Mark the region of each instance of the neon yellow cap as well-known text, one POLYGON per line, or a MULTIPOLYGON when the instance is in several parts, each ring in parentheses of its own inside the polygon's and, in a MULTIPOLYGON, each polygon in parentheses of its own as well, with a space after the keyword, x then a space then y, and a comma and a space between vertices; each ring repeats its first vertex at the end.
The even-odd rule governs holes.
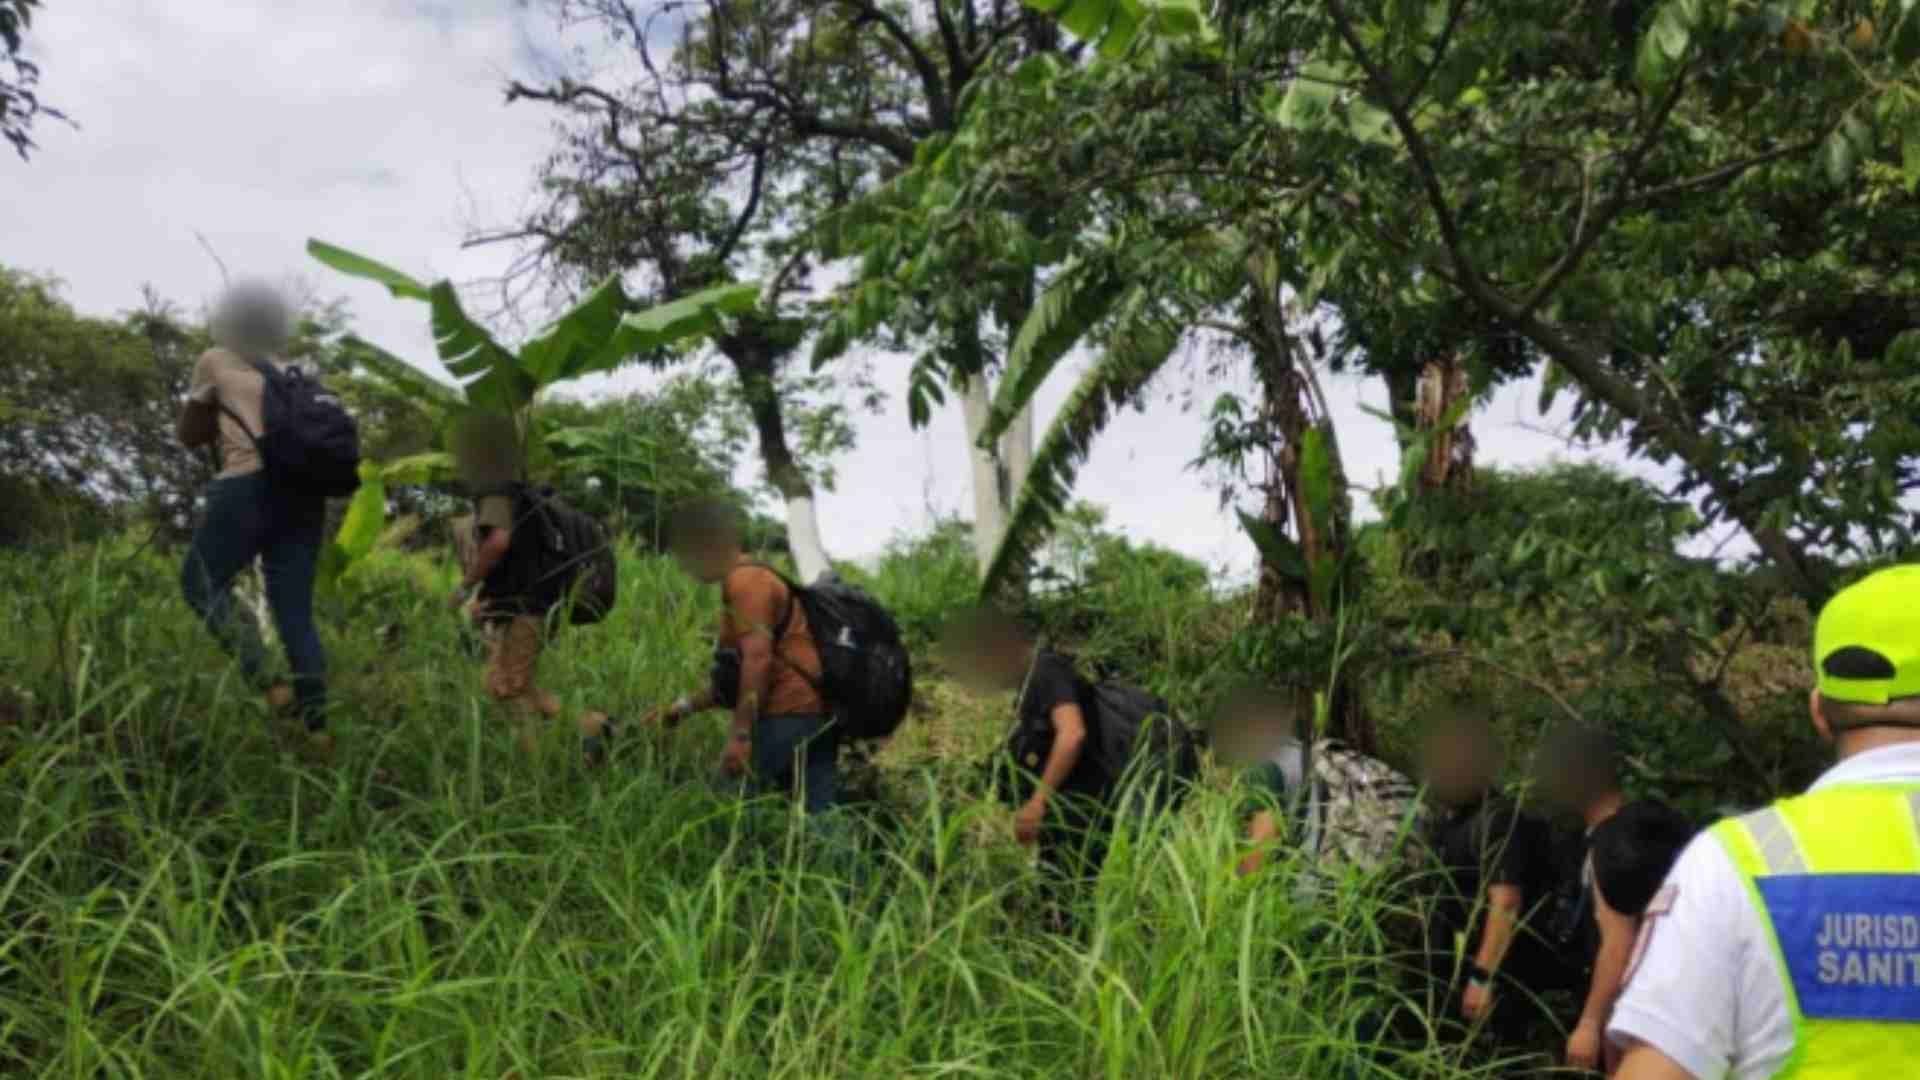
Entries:
POLYGON ((1814 634, 1813 659, 1819 693, 1828 700, 1880 706, 1901 698, 1920 696, 1920 565, 1906 564, 1878 571, 1837 593, 1820 612, 1814 634))

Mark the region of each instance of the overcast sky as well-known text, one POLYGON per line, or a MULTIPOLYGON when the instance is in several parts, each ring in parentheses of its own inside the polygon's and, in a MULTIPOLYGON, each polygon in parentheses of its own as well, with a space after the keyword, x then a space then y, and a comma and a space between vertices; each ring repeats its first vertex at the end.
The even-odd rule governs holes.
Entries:
MULTIPOLYGON (((306 277, 326 296, 346 297, 360 334, 436 372, 424 307, 319 268, 302 253, 306 237, 317 236, 388 261, 420 276, 478 282, 501 271, 509 253, 498 249, 460 250, 473 227, 511 223, 528 204, 537 167, 554 142, 549 117, 538 105, 505 106, 501 87, 509 76, 534 77, 564 51, 593 44, 562 37, 546 5, 499 0, 351 0, 322 4, 253 0, 56 0, 37 17, 28 45, 45 69, 41 95, 76 120, 78 130, 43 121, 35 131, 41 147, 29 165, 0 159, 0 263, 62 278, 69 301, 86 313, 109 314, 137 306, 143 284, 194 308, 209 301, 220 287, 220 273, 194 237, 200 231, 235 274, 306 277)), ((885 413, 860 419, 857 448, 838 462, 841 484, 820 499, 823 536, 836 557, 866 556, 939 513, 969 510, 968 471, 957 408, 949 408, 925 431, 911 431, 901 399, 906 360, 876 355, 865 359, 891 399, 885 413)), ((1102 436, 1080 478, 1079 495, 1107 507, 1113 525, 1238 574, 1250 567, 1254 552, 1203 476, 1187 468, 1200 446, 1204 417, 1159 405, 1146 415, 1128 411, 1102 436)), ((1533 413, 1538 386, 1512 386, 1474 420, 1481 461, 1512 465, 1580 455, 1622 460, 1614 449, 1579 455, 1534 428, 1554 425, 1533 413)), ((1379 382, 1335 377, 1328 387, 1352 480, 1369 485, 1395 471, 1392 430, 1360 408, 1386 404, 1379 382)), ((1042 423, 1070 388, 1078 369, 1058 373, 1041 397, 1042 423)), ((1154 400, 1183 396, 1193 386, 1171 375, 1154 400)), ((473 307, 487 309, 493 294, 476 289, 473 307)), ((1194 394, 1204 407, 1215 391, 1194 394)))

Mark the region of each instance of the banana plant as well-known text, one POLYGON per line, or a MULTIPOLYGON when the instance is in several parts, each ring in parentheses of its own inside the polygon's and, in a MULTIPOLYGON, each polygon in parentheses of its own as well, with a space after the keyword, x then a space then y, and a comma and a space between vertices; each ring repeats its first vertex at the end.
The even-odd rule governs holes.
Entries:
MULTIPOLYGON (((308 242, 307 251, 316 260, 341 273, 383 284, 394 297, 427 303, 438 357, 460 383, 452 388, 377 346, 356 337, 349 342, 361 366, 420 404, 441 425, 470 409, 512 415, 524 432, 536 397, 549 387, 590 374, 609 371, 636 360, 658 365, 696 342, 722 330, 726 316, 748 313, 759 301, 758 283, 728 283, 663 304, 638 310, 616 275, 610 276, 573 307, 514 350, 497 342, 489 331, 465 312, 451 282, 443 279, 429 285, 376 260, 315 239, 308 242)), ((429 452, 387 462, 362 462, 361 479, 338 533, 321 557, 320 584, 327 589, 375 546, 386 524, 386 484, 441 482, 452 477, 452 458, 444 452, 429 452)))

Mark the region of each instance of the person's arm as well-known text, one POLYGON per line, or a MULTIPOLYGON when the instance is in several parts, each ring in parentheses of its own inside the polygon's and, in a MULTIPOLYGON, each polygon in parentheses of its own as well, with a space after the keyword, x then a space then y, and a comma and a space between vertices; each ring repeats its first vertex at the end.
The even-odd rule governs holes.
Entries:
POLYGON ((1056 704, 1049 713, 1055 735, 1037 789, 1016 816, 1016 836, 1022 844, 1031 844, 1037 840, 1039 827, 1052 794, 1064 784, 1080 760, 1087 733, 1084 715, 1076 703, 1056 704))
POLYGON ((741 654, 740 691, 730 720, 728 740, 721 761, 721 772, 731 775, 739 775, 747 770, 751 755, 752 736, 771 687, 774 660, 770 633, 752 632, 741 636, 738 646, 741 654))
POLYGON ((1268 848, 1279 835, 1278 823, 1273 811, 1261 810, 1253 815, 1248 825, 1247 840, 1251 850, 1239 863, 1238 874, 1243 877, 1258 871, 1264 863, 1268 848))
POLYGON ((217 408, 210 403, 188 399, 182 406, 176 425, 176 434, 179 442, 188 449, 195 449, 212 444, 217 436, 217 408))
POLYGON ((1568 1063, 1576 1068, 1598 1070, 1602 1063, 1604 1032, 1622 985, 1637 933, 1636 920, 1613 909, 1595 884, 1589 886, 1601 935, 1600 945, 1584 1006, 1568 1045, 1568 1063))
POLYGON ((1692 1073, 1649 1043, 1636 1042, 1626 1050, 1619 1069, 1614 1075, 1617 1080, 1697 1080, 1692 1073))
POLYGON ((463 607, 472 591, 487 578, 507 555, 511 547, 511 528, 494 527, 488 530, 487 535, 475 546, 472 561, 466 566, 460 583, 453 594, 452 603, 455 608, 463 607))
POLYGON ((731 773, 743 772, 748 764, 753 732, 771 690, 774 671, 774 629, 783 613, 781 601, 775 588, 743 588, 731 593, 723 583, 722 592, 723 604, 735 630, 741 670, 738 696, 731 718, 728 743, 722 759, 722 770, 731 773))
POLYGON ((1488 906, 1479 948, 1474 955, 1463 1005, 1468 1020, 1478 1020, 1490 1009, 1492 997, 1491 977, 1497 972, 1514 937, 1524 899, 1523 891, 1515 884, 1492 884, 1487 891, 1488 906))
POLYGON ((668 728, 676 727, 683 720, 716 707, 718 703, 711 687, 704 687, 658 710, 648 721, 657 719, 659 723, 668 728))

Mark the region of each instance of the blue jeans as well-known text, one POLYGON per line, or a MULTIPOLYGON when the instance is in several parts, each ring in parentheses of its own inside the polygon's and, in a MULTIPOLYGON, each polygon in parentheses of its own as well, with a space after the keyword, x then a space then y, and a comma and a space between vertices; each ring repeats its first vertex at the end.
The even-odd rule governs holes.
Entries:
POLYGON ((264 572, 266 597, 293 674, 293 689, 308 730, 321 730, 326 724, 326 658, 313 618, 313 590, 325 519, 325 499, 276 493, 264 471, 218 479, 208 487, 204 517, 195 533, 181 575, 184 597, 256 687, 267 684, 267 652, 253 620, 238 613, 232 594, 233 580, 258 557, 264 572))
POLYGON ((762 716, 754 733, 751 757, 755 788, 761 793, 795 794, 796 786, 805 812, 811 816, 830 809, 839 802, 838 752, 840 731, 831 716, 816 715, 762 716))

